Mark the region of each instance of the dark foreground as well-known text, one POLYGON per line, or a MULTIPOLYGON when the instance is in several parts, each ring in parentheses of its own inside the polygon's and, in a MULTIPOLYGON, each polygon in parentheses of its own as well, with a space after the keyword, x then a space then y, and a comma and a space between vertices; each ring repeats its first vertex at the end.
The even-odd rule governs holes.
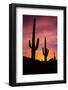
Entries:
POLYGON ((53 73, 57 73, 57 60, 50 59, 50 61, 46 62, 42 61, 44 62, 41 62, 37 60, 34 61, 36 62, 32 62, 32 59, 31 58, 23 57, 23 75, 37 74, 44 74, 53 73))

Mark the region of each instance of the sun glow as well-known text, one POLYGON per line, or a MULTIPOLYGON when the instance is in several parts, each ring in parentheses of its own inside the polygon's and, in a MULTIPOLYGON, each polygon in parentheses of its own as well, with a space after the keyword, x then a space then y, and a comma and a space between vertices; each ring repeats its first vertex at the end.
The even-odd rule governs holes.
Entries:
MULTIPOLYGON (((40 61, 45 61, 44 58, 44 54, 43 56, 42 52, 37 52, 35 56, 36 59, 40 61)), ((54 56, 52 52, 50 52, 47 58, 47 62, 48 61, 52 58, 54 58, 54 56)))
POLYGON ((44 61, 44 57, 42 53, 41 55, 41 51, 40 53, 36 53, 35 58, 36 56, 36 59, 40 61, 44 61))

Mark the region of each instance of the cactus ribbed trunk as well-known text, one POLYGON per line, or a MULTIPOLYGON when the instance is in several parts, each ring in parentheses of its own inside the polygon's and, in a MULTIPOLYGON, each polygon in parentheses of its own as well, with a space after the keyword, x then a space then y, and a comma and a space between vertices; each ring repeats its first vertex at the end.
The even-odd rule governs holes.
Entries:
POLYGON ((34 20, 33 27, 32 38, 32 45, 34 48, 32 48, 32 58, 34 62, 35 58, 35 19, 34 20))
POLYGON ((35 46, 35 26, 36 28, 35 24, 36 26, 36 21, 34 17, 33 25, 32 38, 32 45, 30 39, 29 41, 29 46, 31 49, 32 60, 34 61, 35 59, 35 53, 39 45, 39 39, 38 37, 37 42, 35 46))
POLYGON ((35 58, 35 50, 33 48, 31 52, 33 53, 31 53, 32 55, 32 59, 34 62, 35 58))

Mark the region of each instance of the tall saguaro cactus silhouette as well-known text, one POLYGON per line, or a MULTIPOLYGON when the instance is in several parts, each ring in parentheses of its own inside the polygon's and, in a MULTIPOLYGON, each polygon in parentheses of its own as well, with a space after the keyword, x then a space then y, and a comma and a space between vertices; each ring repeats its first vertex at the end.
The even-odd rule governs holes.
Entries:
POLYGON ((34 62, 35 58, 35 52, 37 49, 39 45, 39 38, 37 38, 36 46, 35 43, 35 31, 36 21, 34 17, 33 23, 33 27, 32 38, 32 45, 30 39, 29 41, 29 46, 31 49, 32 59, 34 62))
POLYGON ((46 63, 47 59, 47 58, 49 51, 46 47, 46 38, 45 36, 45 41, 44 48, 42 48, 42 50, 44 57, 46 63))

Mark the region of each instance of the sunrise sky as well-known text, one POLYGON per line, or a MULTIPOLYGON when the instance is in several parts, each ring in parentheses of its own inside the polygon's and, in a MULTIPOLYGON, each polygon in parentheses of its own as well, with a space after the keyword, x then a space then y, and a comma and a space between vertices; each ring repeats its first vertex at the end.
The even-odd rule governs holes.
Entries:
POLYGON ((39 42, 39 46, 36 52, 35 58, 41 61, 44 61, 44 57, 42 51, 43 46, 44 48, 44 39, 46 36, 46 45, 49 50, 48 58, 46 59, 50 60, 49 59, 54 57, 54 51, 57 59, 57 16, 35 16, 27 15, 23 15, 23 30, 22 28, 23 32, 23 56, 30 57, 31 57, 31 47, 30 49, 28 41, 31 40, 32 42, 32 36, 33 24, 33 20, 34 16, 36 20, 36 25, 35 30, 36 28, 35 33, 36 37, 35 44, 38 37, 40 39, 39 42))

